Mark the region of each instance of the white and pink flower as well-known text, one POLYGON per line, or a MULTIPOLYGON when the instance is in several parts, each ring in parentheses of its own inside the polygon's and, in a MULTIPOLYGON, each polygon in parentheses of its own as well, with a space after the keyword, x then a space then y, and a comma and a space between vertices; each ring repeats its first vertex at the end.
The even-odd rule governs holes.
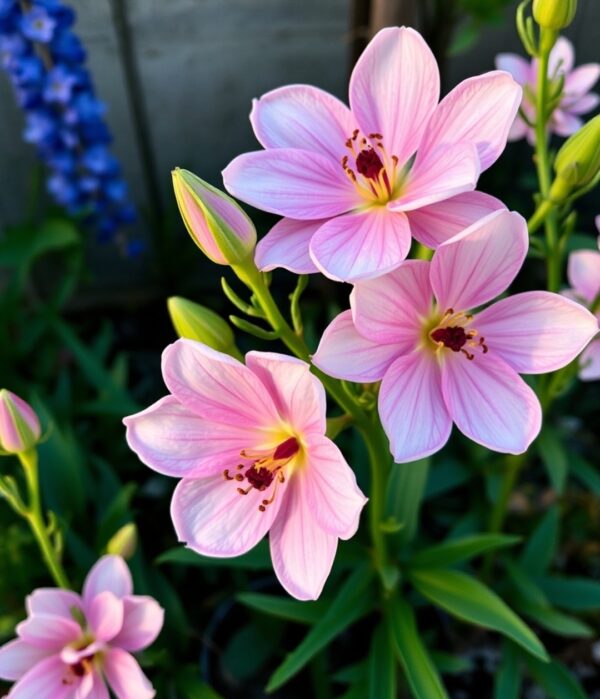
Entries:
POLYGON ((521 88, 507 72, 494 71, 463 81, 438 104, 440 87, 439 71, 434 56, 419 33, 408 27, 382 29, 367 47, 354 68, 349 87, 350 109, 330 94, 308 85, 293 85, 274 90, 255 101, 251 115, 254 132, 265 150, 243 154, 232 161, 223 173, 225 185, 234 196, 258 208, 284 216, 257 246, 256 262, 263 271, 281 266, 300 274, 320 271, 334 280, 354 281, 373 278, 395 269, 406 257, 413 237, 432 248, 490 212, 505 207, 496 198, 474 191, 480 172, 490 166, 503 150, 521 98, 521 88))
POLYGON ((144 649, 154 641, 163 626, 163 610, 152 597, 134 595, 131 574, 124 560, 117 556, 105 556, 96 563, 87 576, 81 596, 72 591, 55 588, 36 589, 27 599, 28 619, 17 626, 17 639, 0 647, 0 678, 16 682, 7 696, 11 699, 109 699, 108 686, 118 699, 150 699, 155 696, 155 691, 131 653, 144 649))
POLYGON ((276 353, 248 352, 245 365, 200 343, 182 339, 169 346, 163 354, 163 377, 171 394, 142 412, 125 419, 128 444, 144 463, 160 473, 181 478, 173 497, 171 512, 178 538, 200 554, 215 557, 236 557, 250 550, 270 531, 270 550, 275 571, 283 587, 297 599, 317 599, 334 562, 338 539, 350 539, 357 530, 360 513, 366 500, 356 483, 355 476, 336 445, 326 437, 326 409, 324 388, 305 362, 276 353))
MULTIPOLYGON (((581 115, 595 109, 600 102, 600 96, 590 91, 600 76, 600 64, 594 63, 586 64, 575 68, 575 55, 572 43, 564 37, 559 37, 550 54, 548 70, 549 78, 555 83, 564 77, 564 84, 560 101, 552 113, 549 122, 549 130, 560 136, 567 137, 579 130, 583 124, 581 115)), ((508 139, 512 141, 526 137, 531 144, 535 144, 535 132, 531 125, 536 122, 536 103, 538 62, 536 58, 530 62, 517 54, 503 53, 496 57, 496 68, 509 72, 519 84, 523 86, 523 98, 520 109, 522 113, 517 116, 511 128, 508 139)))
POLYGON ((315 365, 331 376, 358 382, 382 381, 379 396, 379 413, 397 463, 411 461, 438 451, 447 442, 453 423, 469 438, 498 452, 523 453, 538 433, 541 425, 541 409, 536 395, 518 374, 537 374, 557 370, 575 358, 598 330, 597 320, 586 309, 563 296, 542 291, 527 292, 504 298, 481 310, 476 310, 506 290, 518 273, 528 249, 528 236, 525 221, 515 212, 501 211, 493 213, 438 247, 431 262, 410 260, 389 275, 356 284, 351 296, 351 310, 341 314, 327 327, 313 360, 315 365))

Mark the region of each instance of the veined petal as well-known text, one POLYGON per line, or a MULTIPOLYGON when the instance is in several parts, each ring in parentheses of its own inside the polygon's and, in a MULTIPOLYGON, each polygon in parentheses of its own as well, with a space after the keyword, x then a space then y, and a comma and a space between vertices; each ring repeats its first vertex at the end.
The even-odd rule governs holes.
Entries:
MULTIPOLYGON (((98 672, 94 672, 92 676, 93 681, 93 685, 90 692, 85 699, 110 699, 107 687, 102 677, 98 672)), ((76 699, 80 699, 77 696, 76 699)))
POLYGON ((396 359, 384 376, 379 395, 379 413, 381 421, 390 442, 390 449, 397 463, 404 463, 423 458, 441 449, 447 441, 451 432, 452 422, 442 396, 440 368, 432 352, 415 351, 396 359))
POLYGON ((279 485, 276 497, 272 503, 267 506, 264 512, 259 511, 259 506, 263 500, 270 497, 271 490, 262 491, 252 488, 247 495, 241 495, 237 490, 237 482, 227 480, 221 475, 192 480, 184 479, 177 486, 174 493, 171 508, 171 515, 179 540, 195 551, 203 555, 214 557, 234 557, 247 552, 260 541, 272 525, 286 496, 287 482, 279 485))
POLYGON ((435 248, 442 243, 453 237, 492 212, 506 209, 506 207, 499 199, 479 191, 463 193, 442 201, 408 212, 409 221, 412 234, 418 241, 431 248, 435 248))
POLYGON ((268 92, 259 99, 254 101, 250 118, 256 137, 265 148, 295 148, 329 155, 335 160, 340 160, 346 153, 345 143, 356 127, 356 121, 347 106, 330 94, 313 86, 298 84, 282 87, 268 92))
POLYGON ((83 604, 81 597, 76 593, 69 590, 64 590, 56 588, 38 588, 26 598, 26 607, 29 615, 44 614, 58 615, 66 618, 72 621, 74 618, 72 612, 73 608, 82 610, 83 604))
MULTIPOLYGON (((559 36, 550 53, 548 71, 548 75, 553 78, 561 74, 568 75, 573 69, 575 61, 575 57, 573 45, 569 40, 562 36, 559 36)), ((533 63, 537 63, 536 59, 533 63)))
POLYGON ((600 252, 592 250, 577 250, 569 255, 567 274, 569 282, 578 295, 582 297, 590 305, 600 293, 600 252))
POLYGON ((395 344, 385 344, 379 341, 366 338, 359 334, 352 319, 352 312, 348 310, 338 315, 325 330, 322 336, 317 350, 312 359, 312 363, 325 373, 336 378, 362 383, 369 383, 379 381, 389 366, 398 355, 401 349, 395 344))
POLYGON ((262 210, 296 219, 309 220, 328 218, 351 210, 365 202, 351 183, 344 171, 341 162, 334 161, 331 157, 306 150, 281 148, 243 154, 233 160, 222 173, 225 186, 232 195, 262 210))
POLYGON ((320 381, 311 373, 309 364, 297 358, 275 353, 251 351, 246 354, 246 363, 270 393, 279 413, 288 424, 301 432, 317 432, 324 435, 326 428, 326 401, 324 388, 320 381))
POLYGON ((42 660, 29 670, 12 688, 10 692, 10 699, 73 699, 73 685, 67 685, 63 683, 66 667, 57 655, 42 660))
POLYGON ((78 640, 82 634, 82 630, 78 623, 73 620, 61 616, 46 614, 38 614, 29 618, 17 625, 16 632, 22 640, 31 645, 50 650, 60 650, 63 646, 78 640))
POLYGON ((91 630, 96 640, 102 642, 107 642, 112 640, 121 630, 123 626, 124 614, 124 608, 123 601, 111 592, 107 591, 97 595, 91 600, 86 616, 88 622, 91 630))
POLYGON ((391 211, 411 211, 447 199, 463 192, 475 189, 480 170, 479 159, 475 145, 468 143, 442 144, 425 152, 419 151, 413 167, 408 176, 404 189, 399 197, 387 205, 391 211))
POLYGON ((285 218, 276 224, 259 242, 256 248, 255 257, 256 265, 263 271, 270 271, 280 266, 296 274, 308 274, 318 272, 318 269, 310 257, 309 250, 310 241, 317 230, 324 222, 323 220, 313 221, 304 221, 285 218))
POLYGON ((309 504, 304 478, 295 478, 279 516, 270 531, 270 547, 273 566, 278 579, 287 592, 294 597, 301 600, 313 600, 318 598, 332 567, 337 547, 338 537, 325 531, 319 524, 309 504))
POLYGON ((131 574, 127 565, 123 559, 119 556, 113 555, 105 555, 91 569, 86 578, 83 589, 83 597, 86 613, 86 615, 94 598, 99 594, 106 591, 112 592, 118 599, 132 594, 133 588, 133 584, 131 574))
POLYGON ((355 212, 336 217, 326 222, 317 230, 310 243, 310 254, 314 262, 323 274, 334 280, 353 282, 381 275, 396 268, 406 257, 410 249, 411 239, 408 220, 403 213, 389 211, 384 207, 373 207, 360 212, 355 212))
POLYGON ((477 355, 472 361, 468 361, 462 354, 445 352, 442 368, 442 389, 445 403, 458 429, 472 440, 492 450, 504 453, 519 454, 525 452, 540 431, 542 415, 539 402, 534 392, 509 365, 491 352, 477 355))
POLYGON ((378 278, 358 283, 354 288, 350 298, 355 326, 362 336, 372 341, 396 345, 398 354, 408 353, 413 350, 419 342, 423 316, 430 314, 433 294, 429 279, 430 263, 422 260, 408 260, 393 272, 378 278))
POLYGON ((595 109, 600 103, 600 97, 598 94, 590 92, 581 96, 569 98, 563 101, 562 108, 569 111, 571 113, 577 115, 584 114, 595 109))
POLYGON ((439 71, 433 54, 420 34, 411 28, 383 28, 371 41, 357 62, 352 74, 349 88, 351 108, 364 134, 381 133, 387 152, 398 157, 400 164, 404 164, 418 148, 425 126, 439 99, 439 71))
POLYGON ((496 68, 501 71, 505 71, 511 74, 520 85, 524 85, 532 79, 531 63, 518 54, 506 53, 501 53, 496 56, 495 61, 496 68))
POLYGON ((109 648, 106 653, 104 663, 104 671, 108 682, 117 699, 151 699, 155 696, 155 692, 149 680, 144 674, 136 660, 127 652, 119 648, 109 648))
POLYGON ((600 379, 600 340, 595 340, 588 345, 588 346, 581 355, 579 376, 581 380, 585 380, 587 381, 600 379))
POLYGON ((565 79, 563 103, 574 98, 579 98, 588 93, 598 80, 600 76, 600 64, 596 63, 591 63, 579 66, 567 75, 565 79))
POLYGON ((112 641, 111 645, 132 652, 141 650, 152 644, 159 634, 162 628, 164 620, 164 611, 153 597, 133 595, 123 598, 124 614, 122 629, 112 641))
POLYGON ((444 309, 467 310, 488 302, 507 289, 521 268, 528 249, 528 235, 526 223, 518 213, 501 210, 489 215, 438 247, 431 263, 431 283, 440 307, 444 309))
POLYGON ((39 662, 57 651, 32 645, 20 639, 15 639, 0 647, 0 678, 11 681, 18 680, 39 662))
POLYGON ((322 529, 343 539, 350 539, 358 529, 360 514, 367 500, 357 485, 355 475, 337 446, 327 437, 313 434, 308 441, 308 462, 298 477, 304 479, 304 484, 307 506, 322 529))
POLYGON ((542 291, 534 291, 517 294, 496 302, 477 315, 473 324, 492 352, 500 357, 518 373, 535 374, 554 371, 566 365, 576 357, 598 331, 598 323, 595 317, 581 305, 560 295, 542 291))
POLYGON ((551 124, 552 130, 557 134, 564 137, 568 137, 578 131, 583 125, 583 120, 577 116, 561 109, 557 109, 552 113, 551 124))

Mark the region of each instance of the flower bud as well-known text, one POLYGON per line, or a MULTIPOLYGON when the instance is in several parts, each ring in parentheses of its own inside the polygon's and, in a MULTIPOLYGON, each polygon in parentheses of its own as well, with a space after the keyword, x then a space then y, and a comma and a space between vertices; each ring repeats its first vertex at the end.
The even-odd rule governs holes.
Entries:
POLYGON ((137 546, 137 541, 138 537, 136 523, 129 523, 120 528, 113 536, 108 543, 106 549, 106 553, 120 556, 126 560, 131 559, 135 553, 137 546))
POLYGON ((564 28, 571 24, 576 13, 577 7, 577 0, 533 0, 533 15, 537 23, 542 27, 555 30, 559 30, 564 28))
POLYGON ((181 337, 199 341, 214 349, 237 357, 241 356, 236 346, 233 331, 226 321, 213 311, 198 304, 181 297, 170 297, 167 303, 170 316, 176 332, 181 337))
POLYGON ((174 189, 179 209, 187 229, 193 240, 209 259, 218 264, 233 265, 241 263, 252 253, 256 244, 256 232, 252 221, 235 201, 223 192, 205 182, 189 171, 177 168, 172 173, 174 189))
POLYGON ((15 454, 25 452, 33 448, 39 440, 41 435, 41 429, 38 417, 29 404, 13 393, 5 389, 0 389, 0 452, 15 454))
POLYGON ((600 114, 585 124, 582 128, 567 140, 560 149, 555 159, 554 168, 557 176, 550 193, 551 198, 558 201, 564 198, 563 194, 566 189, 572 190, 584 187, 594 179, 600 171, 600 114))

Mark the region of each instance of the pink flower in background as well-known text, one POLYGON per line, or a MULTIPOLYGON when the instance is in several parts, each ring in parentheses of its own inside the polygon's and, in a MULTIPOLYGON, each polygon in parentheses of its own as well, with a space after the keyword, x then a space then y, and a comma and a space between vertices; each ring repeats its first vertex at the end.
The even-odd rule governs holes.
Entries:
POLYGON ((17 639, 0 647, 0 678, 16 682, 9 694, 10 699, 109 699, 108 685, 118 699, 149 699, 156 694, 131 653, 144 649, 154 641, 163 626, 163 610, 152 597, 132 595, 132 579, 126 563, 119 556, 105 556, 96 563, 87 576, 81 596, 71 591, 54 588, 37 589, 27 599, 28 619, 17 626, 17 639))
POLYGON ((300 274, 320 271, 332 279, 350 281, 373 278, 396 268, 407 256, 413 236, 432 248, 490 212, 504 207, 497 199, 474 191, 480 171, 490 166, 502 152, 521 97, 521 89, 508 73, 494 71, 463 81, 439 103, 439 72, 435 59, 421 35, 404 27, 383 29, 376 35, 357 62, 349 83, 350 109, 325 91, 306 85, 292 85, 269 92, 254 103, 250 121, 264 150, 238 156, 223 172, 225 186, 233 195, 254 206, 285 217, 258 244, 255 261, 263 271, 282 266, 300 274))
MULTIPOLYGON (((564 85, 560 102, 552 114, 549 125, 550 131, 564 137, 571 135, 581 128, 583 122, 580 116, 596 108, 600 102, 600 96, 590 91, 600 75, 600 64, 596 63, 587 64, 574 68, 575 58, 573 44, 567 39, 560 36, 550 54, 549 67, 549 77, 556 82, 564 75, 564 85)), ((496 57, 496 68, 510 72, 517 82, 523 86, 523 99, 520 109, 531 124, 536 124, 536 85, 537 59, 530 62, 517 54, 503 53, 496 57)), ((526 136, 531 145, 535 143, 534 129, 518 114, 509 133, 509 140, 518 140, 526 136)))
POLYGON ((216 557, 234 557, 249 551, 270 530, 270 550, 275 571, 283 587, 297 599, 317 599, 332 566, 339 538, 347 539, 355 534, 365 499, 348 464, 335 444, 325 436, 326 410, 324 389, 305 362, 276 353, 248 352, 245 365, 202 344, 184 338, 169 346, 163 354, 163 377, 171 394, 142 412, 125 419, 128 443, 144 463, 160 473, 181 478, 173 497, 171 512, 178 538, 200 554, 216 557))
POLYGON ((523 263, 529 245, 526 223, 517 213, 502 211, 493 213, 437 248, 431 263, 424 261, 406 261, 400 268, 381 278, 356 284, 351 296, 352 310, 340 314, 326 330, 313 360, 315 365, 332 376, 358 382, 382 381, 379 396, 379 413, 397 463, 411 461, 438 451, 447 442, 453 422, 469 438, 497 452, 523 453, 541 429, 541 409, 535 393, 518 375, 555 371, 575 358, 597 331, 597 321, 585 308, 562 296, 546 292, 525 292, 500 300, 481 311, 471 311, 506 291, 523 263))
MULTIPOLYGON (((568 264, 567 274, 571 289, 567 292, 570 298, 573 298, 592 310, 600 323, 600 251, 588 250, 579 250, 570 254, 568 264)), ((600 339, 596 339, 589 344, 582 354, 580 361, 581 367, 579 375, 582 380, 593 380, 600 379, 600 339)), ((596 219, 597 228, 600 233, 600 215, 596 219)), ((598 243, 600 249, 600 237, 598 243)))

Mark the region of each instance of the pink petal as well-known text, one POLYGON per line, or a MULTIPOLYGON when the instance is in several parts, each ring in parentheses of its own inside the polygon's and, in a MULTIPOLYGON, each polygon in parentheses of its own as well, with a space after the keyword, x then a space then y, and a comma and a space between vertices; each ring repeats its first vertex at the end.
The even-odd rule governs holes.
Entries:
POLYGON ((119 648, 111 648, 106 653, 104 663, 104 671, 108 682, 117 699, 151 699, 155 696, 155 692, 149 680, 144 674, 135 659, 127 652, 119 648))
POLYGON ((499 211, 491 214, 438 247, 431 264, 431 281, 435 295, 441 308, 446 309, 464 310, 471 309, 489 301, 507 289, 514 279, 521 267, 528 249, 528 235, 526 221, 517 212, 499 211))
POLYGON ((357 332, 352 319, 352 312, 348 310, 338 315, 325 330, 322 336, 317 350, 312 359, 313 364, 327 374, 333 377, 361 383, 369 383, 379 381, 389 366, 398 355, 400 348, 394 344, 386 344, 364 337, 357 332))
POLYGON ((531 129, 521 117, 517 115, 512 125, 508 136, 508 140, 512 142, 524 138, 529 134, 532 133, 531 129))
POLYGON ((127 565, 123 559, 119 556, 113 555, 106 555, 101 558, 92 568, 88 574, 84 583, 83 592, 83 599, 86 610, 89 610, 93 600, 96 596, 103 592, 112 592, 118 599, 132 594, 133 588, 133 584, 131 574, 127 565))
POLYGON ((233 424, 240 430, 251 430, 276 426, 280 421, 273 401, 267 390, 254 373, 240 362, 227 355, 192 340, 181 339, 164 349, 162 364, 163 377, 171 393, 193 412, 213 423, 223 424, 229 426, 233 424))
POLYGON ((80 610, 83 608, 81 596, 69 590, 64 590, 56 588, 39 588, 26 598, 26 604, 28 615, 47 614, 61 616, 73 621, 74 617, 72 612, 73 608, 80 610))
POLYGON ((130 447, 144 463, 160 473, 177 477, 194 477, 222 472, 231 462, 239 459, 240 452, 256 439, 254 430, 238 425, 232 420, 229 424, 200 417, 172 396, 167 396, 140 413, 125 418, 124 422, 127 427, 127 440, 130 447))
POLYGON ((132 596, 123 598, 124 610, 124 616, 122 629, 112 641, 111 645, 132 652, 142 650, 153 643, 161 631, 164 621, 164 611, 152 597, 146 596, 132 596))
POLYGON ((324 222, 323 220, 313 221, 302 221, 285 218, 276 224, 258 244, 256 248, 255 257, 256 265, 263 271, 270 271, 278 267, 282 267, 296 274, 308 274, 318 272, 318 269, 310 257, 309 250, 310 240, 318 229, 324 222))
POLYGON ((350 539, 358 529, 360 514, 367 500, 357 485, 355 475, 337 446, 325 436, 313 435, 308 441, 308 461, 303 472, 298 474, 298 478, 305 479, 303 484, 307 506, 320 527, 327 532, 343 539, 350 539))
POLYGON ((332 567, 337 547, 338 537, 322 529, 309 505, 304 478, 294 478, 293 486, 288 490, 288 496, 270 533, 270 544, 271 556, 275 572, 281 584, 290 595, 301 600, 313 600, 318 598, 332 567))
POLYGON ((570 99, 575 96, 580 97, 588 93, 597 82, 600 75, 600 64, 596 63, 592 63, 579 66, 567 75, 565 79, 564 90, 564 95, 563 99, 570 99))
POLYGON ((310 243, 310 253, 314 262, 323 274, 337 281, 355 281, 379 276, 396 268, 406 257, 410 248, 411 240, 408 220, 404 214, 389 211, 383 207, 374 207, 362 211, 339 216, 328 221, 317 230, 310 243))
POLYGON ((346 153, 345 142, 352 134, 356 126, 355 120, 347 106, 327 92, 308 85, 290 85, 270 91, 254 102, 250 118, 256 137, 265 148, 296 148, 329 155, 335 160, 340 160, 346 153))
POLYGON ((411 211, 449 198, 466 191, 475 189, 480 170, 476 146, 467 142, 447 145, 442 144, 425 152, 419 151, 412 169, 409 174, 403 191, 399 197, 387 206, 392 211, 411 211))
POLYGON ((10 692, 10 699, 74 699, 73 694, 74 686, 63 682, 66 674, 66 667, 57 656, 52 656, 41 661, 25 674, 12 688, 10 692))
POLYGON ((250 351, 246 356, 246 364, 258 378, 271 396, 283 420, 295 430, 306 433, 315 431, 320 434, 324 434, 326 429, 326 399, 323 385, 310 371, 310 366, 305 362, 287 355, 268 352, 250 351))
POLYGON ((439 99, 439 71, 433 54, 419 33, 409 27, 382 29, 371 41, 357 62, 352 74, 349 88, 351 108, 365 136, 374 133, 381 133, 387 152, 398 157, 400 164, 404 164, 417 149, 426 124, 439 99))
POLYGON ((586 381, 600 379, 600 340, 595 340, 589 344, 582 354, 580 361, 580 368, 579 375, 580 379, 586 381))
POLYGON ((582 96, 572 98, 574 99, 563 100, 562 108, 576 115, 584 114, 595 109, 600 103, 600 96, 595 93, 589 93, 582 96))
POLYGON ((19 639, 15 639, 0 647, 0 678, 12 681, 19 679, 38 663, 54 652, 54 651, 29 644, 24 641, 19 639))
POLYGON ((91 630, 97 641, 103 642, 107 642, 113 639, 121 630, 123 626, 124 614, 124 607, 122 599, 115 596, 112 592, 106 591, 95 596, 91 601, 87 610, 86 617, 91 630))
POLYGON ((520 55, 509 53, 499 53, 495 59, 496 69, 510 73, 513 77, 520 85, 524 85, 529 82, 532 77, 531 64, 520 55))
POLYGON ((552 115, 551 122, 552 131, 561 136, 567 137, 578 131, 582 127, 583 122, 579 117, 556 108, 552 115))
POLYGON ((241 485, 247 486, 246 482, 240 484, 234 481, 227 481, 221 475, 206 478, 190 480, 184 479, 177 486, 174 493, 171 508, 171 515, 179 540, 200 554, 217 558, 238 556, 250 550, 262 539, 273 523, 286 495, 287 481, 279 486, 275 500, 263 512, 259 511, 259 506, 263 500, 271 496, 272 490, 259 491, 253 487, 246 496, 238 493, 237 487, 241 485))
POLYGON ((590 305, 600 293, 600 253, 592 250, 579 250, 570 254, 568 262, 568 266, 567 273, 570 284, 581 297, 590 305))
POLYGON ((76 664, 85 658, 89 658, 93 656, 97 653, 104 650, 105 644, 99 641, 94 641, 88 645, 81 648, 80 643, 75 646, 67 646, 63 648, 60 654, 60 657, 63 663, 67 665, 72 665, 76 664))
POLYGON ((482 170, 487 169, 499 156, 505 148, 509 130, 515 118, 522 96, 521 88, 511 75, 502 71, 492 71, 487 73, 464 80, 447 95, 440 103, 429 122, 419 150, 430 151, 438 144, 471 143, 476 145, 480 160, 482 170))
POLYGON ((439 245, 491 213, 506 208, 502 201, 482 192, 474 191, 460 194, 440 202, 423 207, 408 214, 412 234, 418 241, 431 248, 435 248, 439 245))
POLYGON ((598 323, 592 314, 579 304, 560 295, 542 291, 517 294, 496 302, 475 317, 472 325, 485 340, 486 344, 494 354, 499 356, 518 373, 533 374, 555 371, 572 361, 583 349, 598 330, 598 323))
POLYGON ((350 298, 356 329, 362 336, 370 340, 395 345, 399 355, 412 351, 420 341, 422 322, 422 317, 430 314, 432 303, 432 291, 429 281, 429 262, 418 260, 408 260, 393 272, 375 279, 359 283, 355 287, 350 298))
POLYGON ((409 354, 397 358, 385 375, 382 382, 379 397, 379 413, 381 421, 390 442, 390 448, 396 462, 403 463, 416 460, 437 452, 447 441, 451 432, 452 422, 442 397, 440 368, 434 353, 423 351, 415 351, 409 354))
POLYGON ((94 672, 92 676, 93 680, 93 685, 89 694, 86 699, 110 699, 108 690, 104 681, 98 672, 94 672))
POLYGON ((59 650, 64 646, 79 639, 82 635, 82 630, 79 624, 72 620, 58 615, 40 614, 30 617, 16 626, 16 632, 21 639, 29 644, 45 649, 54 649, 59 650))
POLYGON ((567 74, 571 72, 575 62, 575 58, 573 44, 567 39, 561 36, 557 40, 550 54, 549 59, 548 76, 554 77, 560 74, 567 74))
POLYGON ((362 204, 363 200, 351 183, 340 163, 325 155, 303 150, 286 148, 246 153, 235 158, 222 173, 225 186, 232 195, 262 210, 296 219, 309 220, 328 218, 350 210, 362 204))
POLYGON ((486 355, 478 354, 470 362, 460 353, 445 351, 442 366, 442 389, 445 403, 457 427, 470 439, 494 451, 516 454, 525 452, 539 432, 541 425, 541 408, 535 393, 519 376, 516 372, 501 359, 490 352, 486 355))

